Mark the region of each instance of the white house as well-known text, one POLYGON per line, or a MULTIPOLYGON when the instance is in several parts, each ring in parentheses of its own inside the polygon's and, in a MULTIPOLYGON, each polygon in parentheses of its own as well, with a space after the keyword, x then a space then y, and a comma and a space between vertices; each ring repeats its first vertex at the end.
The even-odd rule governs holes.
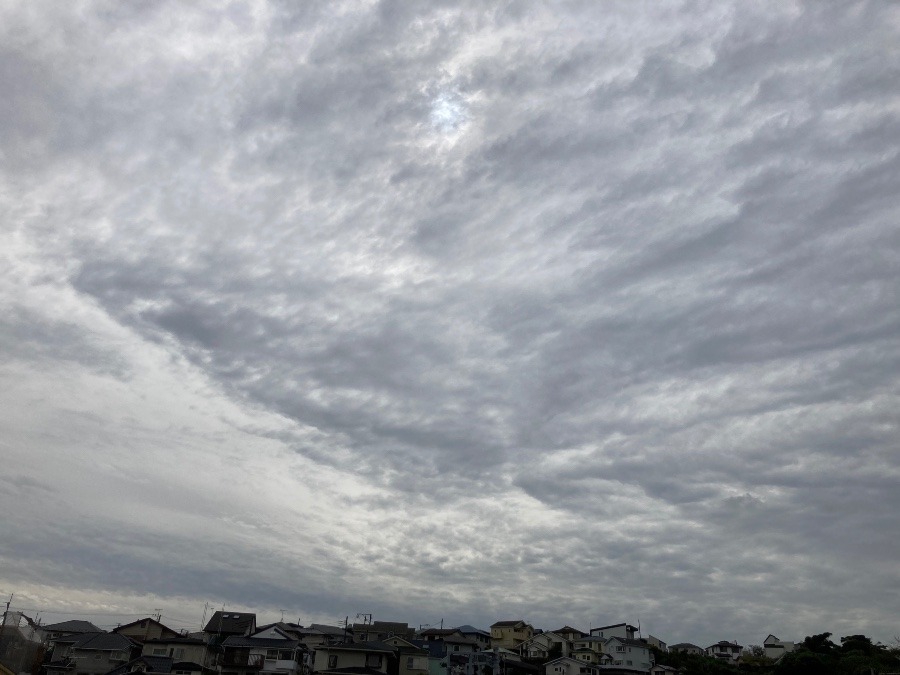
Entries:
POLYGON ((545 675, 599 675, 600 671, 597 665, 584 662, 568 657, 561 657, 549 662, 545 666, 545 675))
POLYGON ((635 634, 638 630, 635 626, 625 623, 617 623, 619 624, 608 625, 590 629, 591 635, 603 638, 618 637, 626 639, 634 639, 635 634))
POLYGON ((612 637, 607 640, 604 646, 604 653, 613 658, 608 666, 601 662, 600 668, 631 669, 644 672, 648 672, 653 664, 652 653, 647 645, 639 640, 617 637, 612 637))
POLYGON ((722 660, 736 661, 740 658, 743 646, 735 642, 729 642, 723 640, 709 646, 705 650, 707 655, 715 657, 722 660))
POLYGON ((780 640, 775 636, 771 634, 764 641, 765 656, 774 660, 780 659, 785 654, 795 650, 795 643, 791 641, 784 641, 780 640))

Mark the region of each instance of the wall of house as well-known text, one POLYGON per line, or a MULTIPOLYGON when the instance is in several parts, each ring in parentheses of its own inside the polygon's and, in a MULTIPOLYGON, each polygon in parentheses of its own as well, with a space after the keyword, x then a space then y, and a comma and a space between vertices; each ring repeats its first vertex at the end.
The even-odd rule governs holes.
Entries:
POLYGON ((197 663, 201 665, 208 665, 207 661, 209 660, 207 645, 195 645, 151 643, 143 645, 142 655, 159 656, 170 656, 176 661, 184 661, 197 663))
POLYGON ((113 652, 109 651, 91 650, 79 650, 72 650, 71 657, 74 659, 75 665, 72 671, 73 675, 102 675, 128 661, 130 656, 128 651, 113 652))
POLYGON ((314 666, 313 667, 314 672, 322 672, 335 668, 368 667, 379 671, 383 673, 387 673, 388 658, 388 654, 381 654, 381 665, 377 667, 370 665, 367 660, 368 653, 360 651, 348 651, 338 650, 318 649, 315 654, 314 666), (336 665, 329 666, 329 656, 337 656, 336 665))

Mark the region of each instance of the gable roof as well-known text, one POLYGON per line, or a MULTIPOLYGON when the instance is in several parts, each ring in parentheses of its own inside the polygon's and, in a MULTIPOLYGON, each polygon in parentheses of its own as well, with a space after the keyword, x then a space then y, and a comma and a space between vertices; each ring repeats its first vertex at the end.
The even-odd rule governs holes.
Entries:
POLYGON ((135 641, 124 635, 116 633, 95 632, 82 634, 72 643, 72 650, 79 650, 115 651, 128 650, 137 645, 135 641))
POLYGON ((256 647, 263 648, 293 648, 299 645, 299 641, 294 639, 266 638, 231 635, 221 642, 222 647, 252 648, 256 647))
POLYGON ((491 625, 491 628, 496 627, 514 627, 520 625, 530 626, 523 620, 505 620, 503 621, 498 621, 491 625))
POLYGON ((46 631, 51 632, 85 633, 92 632, 102 632, 100 628, 87 621, 81 620, 68 620, 59 623, 47 625, 42 628, 46 631))
POLYGON ((133 627, 143 627, 143 624, 148 622, 157 626, 166 631, 168 631, 174 635, 179 635, 178 631, 172 629, 158 621, 150 617, 137 620, 127 624, 121 625, 112 630, 112 632, 118 632, 133 627))
POLYGON ((550 632, 558 634, 569 633, 577 633, 583 636, 584 632, 567 625, 566 625, 561 628, 555 630, 550 632))
POLYGON ((242 635, 248 632, 256 622, 256 617, 255 613, 244 613, 216 611, 212 616, 203 631, 212 634, 237 635, 242 635))

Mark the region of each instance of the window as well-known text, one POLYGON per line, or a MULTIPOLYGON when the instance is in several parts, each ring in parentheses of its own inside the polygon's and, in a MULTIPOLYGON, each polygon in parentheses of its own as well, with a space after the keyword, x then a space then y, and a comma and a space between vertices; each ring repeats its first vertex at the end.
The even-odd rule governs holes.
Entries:
POLYGON ((101 660, 103 655, 101 652, 97 652, 94 657, 95 660, 101 660))
POLYGON ((279 653, 277 649, 268 649, 266 655, 266 660, 277 660, 278 658, 278 653, 279 653))
POLYGON ((176 648, 174 651, 174 658, 179 659, 183 659, 184 655, 184 648, 176 648))
POLYGON ((616 652, 625 652, 625 647, 620 645, 617 645, 615 649, 616 652))
POLYGON ((366 667, 375 668, 380 668, 382 665, 382 654, 367 654, 366 659, 366 667))
POLYGON ((407 669, 413 669, 414 667, 414 657, 409 656, 408 658, 407 656, 407 661, 406 665, 407 669))
POLYGON ((165 656, 166 652, 166 648, 164 647, 154 647, 152 650, 152 655, 157 656, 165 656))
POLYGON ((336 668, 337 666, 337 655, 329 655, 328 658, 328 668, 336 668))

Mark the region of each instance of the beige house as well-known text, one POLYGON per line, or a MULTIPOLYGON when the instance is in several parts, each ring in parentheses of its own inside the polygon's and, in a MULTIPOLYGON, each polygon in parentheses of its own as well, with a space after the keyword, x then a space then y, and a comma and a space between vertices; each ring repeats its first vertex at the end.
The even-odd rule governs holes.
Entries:
POLYGON ((523 642, 532 638, 534 634, 534 630, 532 626, 523 620, 513 620, 509 621, 501 621, 497 622, 491 626, 491 646, 496 647, 510 649, 514 649, 523 642))
POLYGON ((428 675, 429 671, 429 650, 418 646, 407 640, 399 636, 393 636, 384 640, 385 644, 392 646, 396 651, 398 662, 398 675, 428 675))

